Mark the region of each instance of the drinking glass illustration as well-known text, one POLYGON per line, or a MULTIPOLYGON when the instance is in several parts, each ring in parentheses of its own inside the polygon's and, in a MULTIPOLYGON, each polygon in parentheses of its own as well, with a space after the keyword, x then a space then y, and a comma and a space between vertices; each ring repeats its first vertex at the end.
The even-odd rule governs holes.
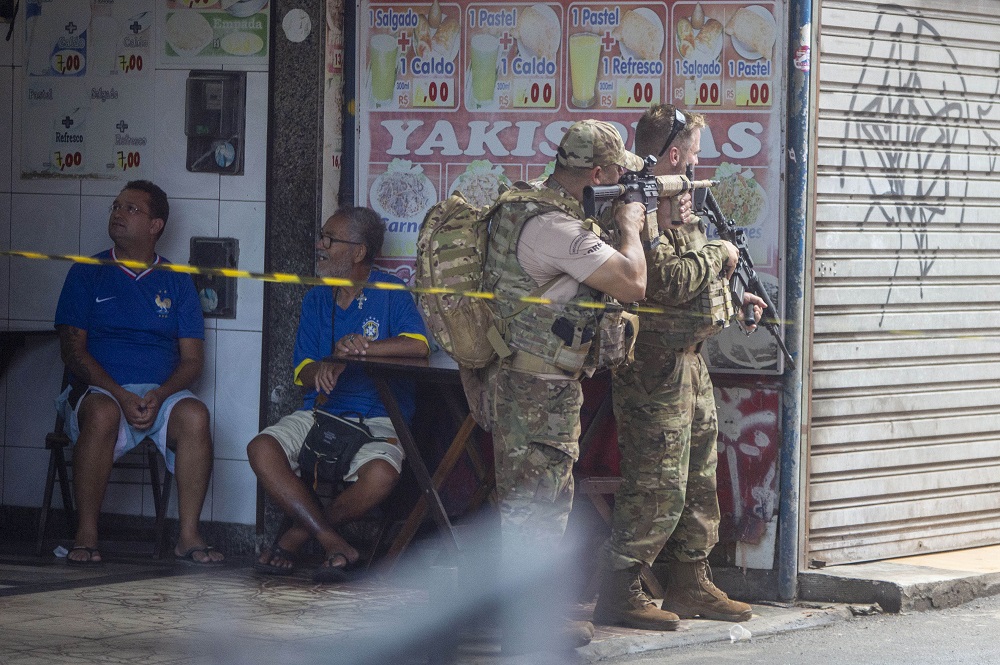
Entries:
POLYGON ((389 34, 379 34, 371 37, 369 48, 369 57, 371 76, 371 90, 372 98, 379 106, 392 98, 396 81, 396 70, 398 50, 396 39, 389 34))
POLYGON ((569 53, 572 88, 572 102, 575 106, 585 108, 592 106, 596 99, 596 87, 601 44, 599 35, 592 33, 583 32, 571 35, 569 41, 569 53))
POLYGON ((476 106, 480 107, 493 101, 497 77, 497 58, 499 43, 497 36, 482 33, 474 35, 471 39, 471 58, 470 67, 472 82, 472 99, 476 106))

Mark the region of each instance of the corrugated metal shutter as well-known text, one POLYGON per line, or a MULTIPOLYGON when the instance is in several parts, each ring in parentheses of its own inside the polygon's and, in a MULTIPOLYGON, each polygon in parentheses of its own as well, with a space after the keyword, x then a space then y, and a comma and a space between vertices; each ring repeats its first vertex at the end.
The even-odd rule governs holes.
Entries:
POLYGON ((823 0, 821 8, 818 98, 815 263, 813 275, 813 333, 808 470, 806 560, 833 564, 1000 543, 1000 184, 996 172, 1000 158, 1000 24, 996 1, 906 1, 892 5, 846 0, 823 0))

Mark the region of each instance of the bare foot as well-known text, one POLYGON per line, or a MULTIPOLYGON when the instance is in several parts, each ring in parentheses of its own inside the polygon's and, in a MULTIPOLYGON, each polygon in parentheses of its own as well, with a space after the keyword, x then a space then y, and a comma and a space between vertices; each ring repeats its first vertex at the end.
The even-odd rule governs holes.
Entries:
POLYGON ((287 550, 277 544, 262 551, 258 561, 261 566, 268 568, 286 570, 291 571, 294 567, 295 563, 294 558, 295 553, 287 550))
POLYGON ((68 553, 66 558, 70 564, 79 564, 83 565, 92 564, 98 564, 102 562, 102 555, 96 547, 90 547, 79 545, 74 545, 68 553))

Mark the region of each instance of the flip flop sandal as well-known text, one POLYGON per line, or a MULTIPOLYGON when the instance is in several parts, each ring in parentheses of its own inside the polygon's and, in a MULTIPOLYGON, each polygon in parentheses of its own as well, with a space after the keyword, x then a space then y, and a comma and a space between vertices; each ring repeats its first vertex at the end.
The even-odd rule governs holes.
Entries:
POLYGON ((86 551, 88 554, 88 558, 84 560, 74 559, 69 558, 68 553, 66 560, 67 565, 76 566, 99 566, 104 564, 103 558, 95 561, 93 558, 95 554, 100 556, 100 552, 98 548, 94 547, 94 548, 82 546, 74 546, 70 549, 70 553, 77 551, 86 551))
POLYGON ((188 565, 209 567, 212 566, 220 566, 225 563, 225 559, 216 561, 209 559, 202 561, 195 560, 193 554, 200 552, 207 555, 216 549, 214 547, 206 545, 193 547, 189 549, 182 554, 175 554, 175 561, 181 563, 188 565))
POLYGON ((345 568, 351 564, 345 554, 337 552, 327 557, 324 563, 330 565, 322 565, 315 570, 312 576, 312 582, 320 584, 330 584, 339 583, 347 580, 348 576, 345 568), (333 566, 333 561, 343 559, 345 566, 333 566))
POLYGON ((277 576, 287 576, 294 572, 295 566, 296 554, 288 551, 274 543, 269 549, 268 563, 263 563, 258 560, 253 564, 253 568, 256 572, 268 575, 277 576), (281 558, 292 562, 292 566, 286 567, 275 565, 270 562, 277 558, 281 558))

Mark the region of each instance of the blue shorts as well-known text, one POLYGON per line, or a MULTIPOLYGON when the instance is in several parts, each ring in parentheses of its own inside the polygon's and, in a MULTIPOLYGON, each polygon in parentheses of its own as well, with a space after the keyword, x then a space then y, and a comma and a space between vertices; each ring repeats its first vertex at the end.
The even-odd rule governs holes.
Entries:
MULTIPOLYGON (((119 431, 114 450, 115 461, 136 446, 145 438, 150 438, 162 454, 170 471, 174 471, 174 452, 168 449, 166 443, 167 426, 170 414, 175 404, 185 398, 199 399, 190 390, 181 390, 169 396, 163 401, 153 425, 147 430, 136 429, 126 419, 120 409, 119 431)), ((95 392, 102 393, 115 400, 105 389, 90 385, 74 405, 69 403, 70 386, 56 399, 56 410, 63 416, 65 423, 65 432, 73 443, 77 441, 79 434, 78 409, 85 395, 95 392)), ((141 396, 158 387, 158 384, 130 384, 122 386, 125 390, 141 396)))

